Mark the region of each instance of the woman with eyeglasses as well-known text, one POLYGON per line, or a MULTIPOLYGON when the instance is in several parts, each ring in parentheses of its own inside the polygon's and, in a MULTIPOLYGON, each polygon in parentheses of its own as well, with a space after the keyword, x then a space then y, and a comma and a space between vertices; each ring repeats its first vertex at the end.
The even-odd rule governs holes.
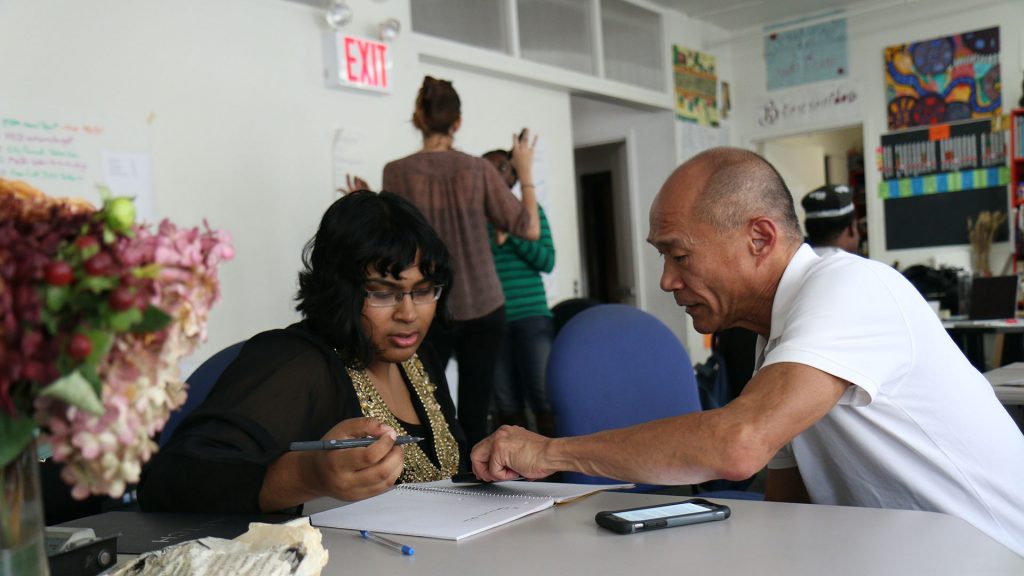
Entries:
POLYGON ((289 510, 321 495, 351 501, 379 494, 397 482, 419 482, 448 478, 467 467, 467 447, 448 390, 443 369, 429 349, 420 347, 434 318, 444 316, 451 273, 446 245, 414 206, 395 194, 364 191, 347 194, 326 210, 316 234, 303 251, 304 270, 299 274, 298 308, 304 319, 288 328, 260 333, 247 341, 234 362, 227 367, 204 402, 177 427, 170 441, 145 468, 139 488, 140 507, 147 511, 262 512, 289 510), (370 446, 344 449, 289 451, 292 442, 362 438, 377 438, 370 446), (398 435, 424 438, 418 442, 396 446, 398 435))

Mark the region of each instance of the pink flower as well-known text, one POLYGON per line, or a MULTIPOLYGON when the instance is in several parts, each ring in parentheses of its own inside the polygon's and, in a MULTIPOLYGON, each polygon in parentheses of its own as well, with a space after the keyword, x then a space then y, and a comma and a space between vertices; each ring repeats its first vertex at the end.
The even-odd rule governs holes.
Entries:
MULTIPOLYGON (((179 361, 205 339, 209 310, 219 297, 218 267, 235 255, 227 232, 212 230, 204 220, 202 227, 180 228, 165 219, 155 229, 135 225, 131 235, 117 233, 114 243, 98 246, 112 257, 114 283, 130 287, 136 305, 153 305, 171 318, 171 322, 156 332, 112 331, 113 343, 95 367, 101 386, 99 397, 103 413, 98 416, 51 396, 30 396, 31 413, 52 448, 54 460, 63 464, 61 477, 71 485, 75 499, 99 493, 119 497, 129 484, 136 483, 143 463, 158 449, 152 439, 163 427, 171 411, 185 403, 186 388, 178 369, 179 361)), ((4 180, 0 179, 0 410, 15 413, 14 392, 38 391, 58 376, 57 363, 69 334, 85 326, 75 314, 100 312, 65 308, 50 313, 49 325, 42 322, 45 287, 43 269, 54 258, 74 259, 82 248, 74 242, 83 235, 101 236, 92 227, 91 212, 78 209, 65 214, 58 209, 25 209, 21 197, 3 196, 4 180), (23 226, 18 219, 30 216, 36 220, 23 226)), ((94 301, 106 302, 107 295, 94 301)))

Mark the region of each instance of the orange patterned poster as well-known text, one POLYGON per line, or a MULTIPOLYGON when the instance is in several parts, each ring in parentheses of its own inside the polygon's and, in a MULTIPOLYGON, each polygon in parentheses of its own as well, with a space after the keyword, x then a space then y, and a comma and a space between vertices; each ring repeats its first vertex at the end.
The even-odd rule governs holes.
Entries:
POLYGON ((675 109, 677 118, 706 126, 715 127, 719 126, 716 95, 717 79, 715 71, 715 57, 705 53, 673 45, 673 65, 675 88, 675 109))

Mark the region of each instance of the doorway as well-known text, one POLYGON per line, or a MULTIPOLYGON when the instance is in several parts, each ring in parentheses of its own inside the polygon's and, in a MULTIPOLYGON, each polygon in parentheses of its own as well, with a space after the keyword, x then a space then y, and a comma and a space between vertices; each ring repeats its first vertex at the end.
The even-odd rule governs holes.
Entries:
POLYGON ((578 194, 577 199, 582 268, 580 296, 602 302, 636 305, 636 289, 634 283, 634 265, 632 258, 630 204, 628 196, 628 179, 625 140, 606 144, 578 148, 574 151, 578 194))
POLYGON ((804 215, 801 200, 807 193, 825 184, 847 184, 851 189, 860 236, 859 254, 868 257, 868 236, 864 172, 863 133, 861 124, 849 127, 766 140, 759 143, 759 153, 775 166, 792 193, 799 222, 804 223, 804 215))

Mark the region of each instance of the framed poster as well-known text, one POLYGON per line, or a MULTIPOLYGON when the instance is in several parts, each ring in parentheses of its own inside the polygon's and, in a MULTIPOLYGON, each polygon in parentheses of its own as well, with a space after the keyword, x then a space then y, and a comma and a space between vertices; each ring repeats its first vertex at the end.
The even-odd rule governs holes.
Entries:
POLYGON ((998 26, 966 33, 887 47, 884 51, 887 112, 889 129, 894 130, 923 125, 997 116, 1001 113, 1000 70, 999 66, 1000 36, 998 26))
POLYGON ((706 53, 673 45, 673 69, 674 75, 675 109, 677 118, 705 126, 718 127, 718 117, 716 93, 717 89, 717 78, 715 68, 715 57, 706 53))

